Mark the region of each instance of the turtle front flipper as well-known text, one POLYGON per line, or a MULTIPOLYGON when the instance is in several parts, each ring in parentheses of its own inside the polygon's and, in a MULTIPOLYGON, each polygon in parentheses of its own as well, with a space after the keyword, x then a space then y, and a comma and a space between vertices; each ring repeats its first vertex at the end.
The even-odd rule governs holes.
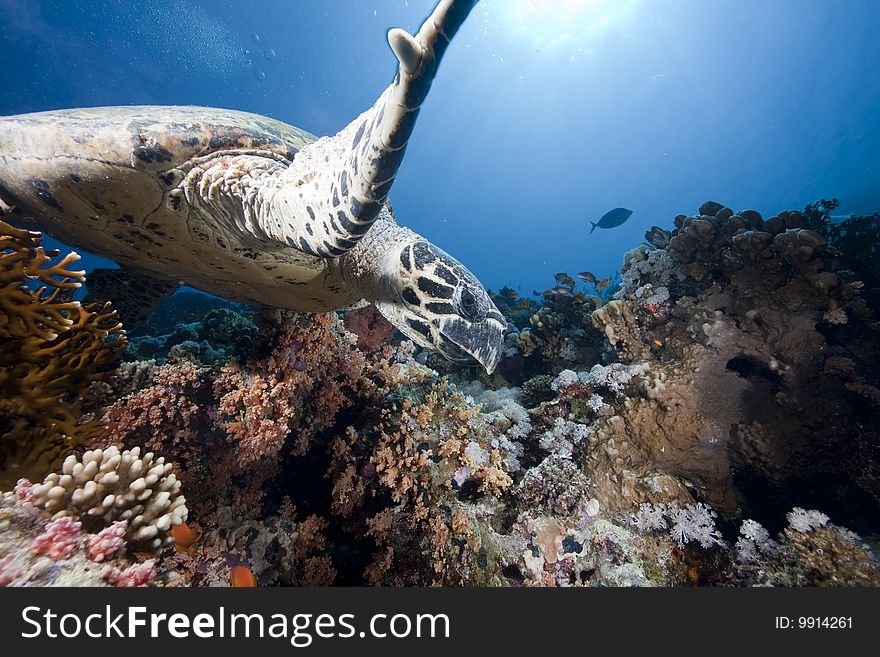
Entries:
POLYGON ((152 276, 126 269, 95 268, 86 278, 88 293, 84 301, 90 303, 110 301, 125 330, 131 332, 142 326, 161 302, 173 294, 181 286, 179 281, 158 279, 152 276))
POLYGON ((440 60, 454 35, 478 0, 441 0, 414 37, 398 27, 388 33, 389 43, 399 62, 397 75, 370 110, 360 116, 335 136, 321 139, 305 148, 298 154, 291 167, 276 181, 266 208, 266 220, 260 221, 266 233, 311 255, 338 256, 353 248, 367 232, 382 210, 401 163, 419 111, 436 74, 440 60))

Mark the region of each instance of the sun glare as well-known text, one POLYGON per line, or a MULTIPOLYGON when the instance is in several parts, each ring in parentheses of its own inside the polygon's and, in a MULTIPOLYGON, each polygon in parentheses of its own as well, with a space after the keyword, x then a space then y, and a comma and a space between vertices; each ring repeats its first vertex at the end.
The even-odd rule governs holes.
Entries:
POLYGON ((597 38, 611 27, 625 24, 631 17, 638 0, 494 0, 492 17, 499 23, 506 23, 512 35, 529 41, 537 49, 565 47, 574 52, 588 51, 597 38))

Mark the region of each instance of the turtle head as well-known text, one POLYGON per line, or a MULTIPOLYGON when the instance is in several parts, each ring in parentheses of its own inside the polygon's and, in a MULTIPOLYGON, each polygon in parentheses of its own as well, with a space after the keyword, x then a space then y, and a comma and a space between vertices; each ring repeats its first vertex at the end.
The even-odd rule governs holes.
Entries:
POLYGON ((402 244, 390 253, 381 291, 375 303, 379 311, 405 335, 421 346, 439 352, 451 361, 468 365, 482 365, 491 375, 500 360, 507 323, 478 279, 460 263, 442 250, 420 237, 417 241, 402 244))

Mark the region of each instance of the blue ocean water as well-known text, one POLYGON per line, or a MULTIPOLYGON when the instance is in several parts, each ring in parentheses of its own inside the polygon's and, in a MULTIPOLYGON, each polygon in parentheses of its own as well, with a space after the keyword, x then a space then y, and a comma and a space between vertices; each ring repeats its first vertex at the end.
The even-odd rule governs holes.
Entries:
MULTIPOLYGON (((840 197, 839 215, 880 210, 880 78, 875 36, 880 32, 880 4, 869 0, 519 0, 483 0, 455 39, 431 92, 391 196, 397 219, 457 256, 491 289, 509 285, 526 294, 552 286, 554 272, 590 270, 602 277, 620 268, 624 252, 638 244, 652 224, 670 228, 675 214, 693 212, 710 197, 737 209, 752 207, 767 215, 826 197, 840 197), (588 235, 590 223, 618 205, 635 211, 623 227, 588 235)), ((0 115, 69 107, 126 104, 193 104, 228 107, 269 115, 320 135, 336 132, 372 103, 393 76, 396 64, 384 36, 393 25, 415 30, 433 6, 433 0, 283 0, 235 1, 155 0, 81 3, 41 0, 0 0, 0 115)))

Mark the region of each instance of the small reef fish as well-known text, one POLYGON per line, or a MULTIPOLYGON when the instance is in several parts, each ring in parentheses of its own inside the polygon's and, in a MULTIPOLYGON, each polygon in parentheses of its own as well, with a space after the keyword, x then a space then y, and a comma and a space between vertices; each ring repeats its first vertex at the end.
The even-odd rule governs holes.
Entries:
POLYGON ((513 301, 517 299, 519 295, 517 291, 505 286, 500 289, 497 294, 493 292, 490 292, 490 296, 496 299, 501 299, 507 301, 513 301))
POLYGON ((257 586, 256 580, 251 570, 245 566, 239 565, 232 568, 230 575, 230 582, 232 587, 237 588, 251 588, 257 586))
POLYGON ((563 286, 570 288, 574 288, 576 282, 568 274, 564 272, 559 273, 555 274, 555 278, 558 285, 563 286))
POLYGON ((171 535, 174 540, 174 546, 176 551, 181 552, 187 552, 191 546, 199 539, 199 532, 195 531, 186 523, 184 522, 172 528, 171 535))
POLYGON ((629 217, 633 214, 633 211, 625 208, 616 208, 604 214, 598 222, 591 222, 593 227, 589 234, 591 234, 597 227, 599 228, 608 229, 617 227, 626 222, 629 217))
POLYGON ((570 296, 572 292, 571 288, 560 285, 557 285, 556 287, 546 290, 542 293, 545 298, 549 298, 561 296, 570 296))
POLYGON ((611 278, 604 278, 596 284, 595 289, 600 292, 605 289, 609 286, 611 282, 611 278))
POLYGON ((577 275, 578 278, 585 283, 594 285, 597 281, 596 277, 593 273, 586 271, 580 272, 577 275))

